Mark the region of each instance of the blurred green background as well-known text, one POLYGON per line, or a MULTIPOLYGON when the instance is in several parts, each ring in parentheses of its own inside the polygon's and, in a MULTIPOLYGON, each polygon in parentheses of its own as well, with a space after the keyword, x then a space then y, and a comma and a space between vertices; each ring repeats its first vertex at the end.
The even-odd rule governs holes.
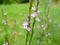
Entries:
POLYGON ((25 3, 30 1, 28 0, 0 0, 0 4, 7 4, 18 3, 25 3))
MULTIPOLYGON (((30 1, 28 0, 0 0, 0 4, 7 4, 18 3, 25 3, 30 1)), ((52 0, 53 2, 58 3, 60 0, 52 0)))
MULTIPOLYGON (((26 35, 27 32, 26 31, 23 27, 23 25, 22 27, 23 22, 27 20, 27 18, 29 11, 29 2, 28 4, 29 0, 0 0, 0 5, 1 3, 0 8, 0 45, 3 45, 5 41, 6 31, 7 33, 7 39, 9 43, 9 45, 25 45, 26 35), (6 16, 7 22, 7 26, 5 26, 2 24, 2 20, 3 16, 2 17, 3 14, 2 13, 7 13, 7 18, 6 16), (15 19, 17 21, 17 25, 15 25, 15 19), (3 12, 2 11, 3 9, 3 12)), ((34 29, 34 34, 31 45, 60 45, 60 1, 59 3, 60 0, 53 0, 51 3, 49 10, 49 17, 51 20, 51 22, 49 24, 48 32, 52 34, 48 37, 48 38, 44 36, 44 32, 41 26, 43 25, 46 18, 46 14, 45 16, 46 13, 45 12, 47 11, 47 7, 48 7, 46 4, 46 2, 49 0, 40 0, 39 9, 40 12, 39 12, 38 16, 40 20, 40 22, 36 22, 34 29)), ((33 4, 33 8, 35 6, 36 2, 34 2, 33 4)))

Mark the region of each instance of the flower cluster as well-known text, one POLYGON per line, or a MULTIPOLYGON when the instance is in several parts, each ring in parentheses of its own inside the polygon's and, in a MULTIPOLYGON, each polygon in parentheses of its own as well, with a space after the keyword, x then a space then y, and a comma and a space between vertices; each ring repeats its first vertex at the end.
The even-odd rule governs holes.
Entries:
POLYGON ((34 17, 37 22, 40 22, 40 20, 37 16, 37 13, 35 12, 30 16, 34 17))
POLYGON ((35 17, 37 16, 37 13, 35 12, 30 16, 35 17))
POLYGON ((29 31, 31 30, 29 26, 28 28, 28 22, 24 22, 23 25, 26 30, 29 31))
POLYGON ((28 16, 28 22, 25 22, 23 24, 24 27, 28 31, 26 36, 26 45, 28 44, 29 41, 29 45, 31 45, 32 38, 34 33, 34 26, 35 26, 36 21, 40 22, 40 19, 37 16, 40 11, 38 10, 39 0, 37 0, 37 4, 36 7, 32 7, 32 2, 34 2, 32 0, 30 1, 30 7, 29 7, 29 16, 28 16), (28 32, 30 32, 30 30, 33 30, 31 31, 31 37, 30 37, 30 40, 28 41, 27 37, 28 38, 29 33, 28 32), (33 17, 33 22, 31 23, 31 16, 33 17), (31 9, 34 11, 33 13, 31 12, 31 9), (32 13, 32 14, 31 14, 32 13), (32 24, 32 25, 31 24, 32 24), (31 27, 31 28, 30 28, 31 27))
MULTIPOLYGON (((40 22, 40 20, 37 16, 37 13, 35 11, 34 13, 30 15, 34 18, 35 18, 36 21, 40 22)), ((32 30, 30 29, 32 28, 28 27, 28 22, 24 22, 23 25, 24 28, 28 31, 32 30)))
MULTIPOLYGON (((37 16, 40 11, 38 9, 38 11, 31 14, 32 17, 35 18, 36 21, 40 22, 40 20, 37 16)), ((35 7, 31 7, 33 8, 31 9, 35 11, 37 9, 35 7)))

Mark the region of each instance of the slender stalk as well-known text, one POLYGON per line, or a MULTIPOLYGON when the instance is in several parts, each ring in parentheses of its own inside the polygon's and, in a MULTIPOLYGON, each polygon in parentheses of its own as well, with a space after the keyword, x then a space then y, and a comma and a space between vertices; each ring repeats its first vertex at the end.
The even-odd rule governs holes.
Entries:
MULTIPOLYGON (((49 26, 49 17, 50 5, 49 6, 50 1, 49 0, 47 4, 45 4, 49 7, 47 7, 46 18, 45 23, 47 27, 46 26, 46 30, 45 33, 48 34, 49 26)), ((48 43, 48 37, 47 39, 47 45, 48 43)))
POLYGON ((27 44, 28 42, 28 38, 29 32, 27 30, 26 39, 26 45, 29 45, 27 44))
POLYGON ((31 28, 32 32, 31 37, 29 43, 29 45, 31 44, 32 39, 34 32, 34 26, 36 22, 34 18, 33 26, 32 24, 32 30, 31 28))
POLYGON ((31 11, 33 0, 29 0, 29 11, 28 22, 28 27, 30 27, 30 23, 31 17, 31 11))
MULTIPOLYGON (((31 15, 31 11, 33 0, 29 0, 29 10, 28 21, 28 27, 30 27, 30 23, 31 15)), ((29 45, 27 44, 28 42, 28 38, 29 32, 27 30, 26 39, 26 45, 29 45)))
MULTIPOLYGON (((32 30, 31 28, 32 32, 31 37, 29 43, 29 45, 31 45, 32 38, 34 33, 34 27, 36 22, 35 18, 37 17, 34 17, 34 21, 32 25, 32 30)), ((37 13, 38 10, 39 0, 36 0, 37 4, 36 3, 36 8, 35 12, 37 13)))

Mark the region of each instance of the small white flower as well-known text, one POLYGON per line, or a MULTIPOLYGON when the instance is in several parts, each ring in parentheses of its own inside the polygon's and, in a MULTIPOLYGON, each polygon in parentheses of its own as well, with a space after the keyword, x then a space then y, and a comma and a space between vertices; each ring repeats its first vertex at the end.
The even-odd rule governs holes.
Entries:
POLYGON ((35 20, 39 22, 40 22, 40 20, 37 16, 35 20))
POLYGON ((6 25, 6 20, 4 19, 2 19, 2 24, 6 25))
POLYGON ((40 13, 39 9, 37 12, 38 13, 40 13))
POLYGON ((3 45, 8 45, 7 41, 6 43, 5 41, 3 45))
POLYGON ((33 8, 31 9, 35 11, 37 9, 35 7, 31 7, 33 8))
POLYGON ((51 35, 49 32, 48 35, 51 35))
POLYGON ((48 33, 45 35, 46 37, 51 35, 52 34, 48 33))

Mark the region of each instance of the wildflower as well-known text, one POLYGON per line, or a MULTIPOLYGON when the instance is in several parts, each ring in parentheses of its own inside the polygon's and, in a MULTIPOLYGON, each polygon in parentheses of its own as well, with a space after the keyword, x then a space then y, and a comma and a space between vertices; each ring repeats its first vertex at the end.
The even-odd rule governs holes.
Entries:
POLYGON ((28 22, 24 22, 23 25, 26 30, 29 31, 31 30, 29 26, 28 28, 28 22))
POLYGON ((6 25, 6 20, 4 19, 2 19, 2 24, 6 25))
POLYGON ((35 17, 37 16, 37 13, 35 12, 30 16, 35 17))
POLYGON ((37 9, 35 7, 31 7, 33 8, 31 9, 35 11, 37 9))
POLYGON ((37 16, 35 20, 39 22, 40 22, 40 20, 37 16))
POLYGON ((3 45, 8 45, 7 41, 6 43, 5 41, 3 45))
POLYGON ((23 24, 24 28, 27 28, 28 24, 28 22, 24 22, 23 24))
POLYGON ((30 27, 27 27, 26 30, 29 31, 31 30, 30 27))

